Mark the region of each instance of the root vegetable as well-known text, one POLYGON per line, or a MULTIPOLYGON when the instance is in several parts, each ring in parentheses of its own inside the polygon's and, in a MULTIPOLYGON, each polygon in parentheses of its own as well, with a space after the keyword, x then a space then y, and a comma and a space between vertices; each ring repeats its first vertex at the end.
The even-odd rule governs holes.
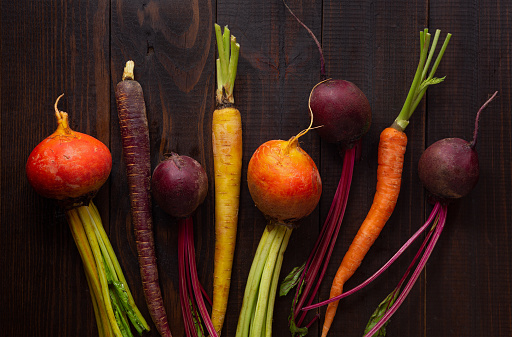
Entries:
MULTIPOLYGON (((404 131, 408 124, 411 116, 427 90, 428 86, 441 82, 443 79, 433 77, 443 55, 451 36, 448 34, 433 66, 427 77, 427 73, 441 32, 437 30, 429 54, 430 36, 427 28, 420 33, 420 59, 414 79, 403 107, 393 124, 381 132, 378 154, 377 186, 375 196, 369 212, 352 242, 339 267, 331 286, 330 298, 336 297, 342 293, 345 282, 352 276, 379 235, 394 210, 400 190, 402 170, 407 141, 407 137, 404 131)), ((321 337, 327 336, 337 309, 338 301, 328 303, 321 337)))
POLYGON ((176 153, 172 153, 156 167, 153 173, 151 181, 151 186, 152 194, 159 206, 167 213, 178 218, 184 218, 190 216, 204 200, 207 194, 208 184, 206 173, 199 163, 190 157, 186 156, 180 156, 176 153))
POLYGON ((59 200, 60 204, 67 208, 71 208, 78 205, 87 205, 99 189, 108 179, 112 165, 112 160, 110 152, 104 144, 95 138, 83 133, 73 131, 69 126, 67 113, 59 110, 57 106, 58 102, 63 95, 57 98, 55 105, 55 112, 58 126, 54 133, 45 139, 34 148, 30 155, 26 165, 26 173, 29 182, 37 193, 47 198, 59 200))
POLYGON ((236 243, 237 228, 239 208, 241 169, 242 171, 242 125, 240 111, 235 107, 233 92, 238 62, 239 51, 240 47, 234 36, 230 35, 230 31, 226 25, 223 34, 219 25, 215 24, 215 28, 219 57, 217 61, 217 85, 216 102, 217 106, 212 116, 212 144, 214 164, 215 214, 215 246, 213 292, 212 321, 218 334, 220 335, 224 321, 228 303, 233 261, 236 243))
POLYGON ((328 214, 314 247, 305 263, 300 267, 294 268, 281 285, 280 295, 284 297, 292 287, 296 286, 289 322, 290 330, 293 336, 298 335, 303 336, 307 334, 308 328, 318 318, 318 314, 306 325, 302 326, 307 313, 301 311, 302 307, 312 303, 315 297, 326 272, 340 229, 346 209, 356 159, 360 153, 362 136, 370 129, 372 114, 371 107, 366 95, 353 83, 345 80, 333 79, 326 79, 325 64, 320 43, 312 32, 291 10, 285 2, 285 5, 298 22, 309 32, 318 47, 320 58, 320 75, 323 80, 314 86, 310 94, 309 109, 313 116, 313 125, 323 141, 337 145, 339 154, 343 157, 343 166, 337 189, 328 214))
POLYGON ((271 336, 273 312, 280 271, 287 246, 296 221, 309 215, 315 208, 320 198, 322 187, 321 179, 315 164, 309 155, 299 146, 298 139, 310 129, 310 127, 287 141, 279 140, 271 140, 261 145, 254 153, 249 162, 247 176, 249 190, 255 204, 270 222, 263 233, 252 264, 247 281, 241 310, 237 327, 236 336, 271 336))
POLYGON ((140 271, 146 303, 153 321, 159 333, 165 337, 171 337, 171 332, 169 326, 159 283, 158 272, 153 233, 152 209, 150 189, 151 169, 149 143, 149 134, 143 90, 138 82, 134 80, 134 61, 128 61, 124 70, 122 80, 117 84, 115 93, 121 133, 124 160, 127 173, 132 219, 138 255, 140 271))
POLYGON ((55 199, 64 210, 71 231, 83 262, 87 280, 90 290, 99 336, 132 336, 129 321, 139 334, 150 329, 136 305, 113 249, 103 227, 99 213, 92 200, 98 190, 107 181, 112 165, 111 153, 106 146, 98 140, 88 135, 72 130, 69 126, 67 113, 59 110, 57 104, 62 95, 55 101, 55 112, 58 125, 57 130, 34 148, 27 161, 26 170, 28 181, 38 193, 45 197, 55 199))
POLYGON ((171 216, 178 218, 179 225, 178 254, 180 281, 179 285, 180 293, 180 301, 187 337, 198 336, 198 331, 202 331, 200 336, 204 335, 203 322, 210 336, 214 337, 218 336, 206 309, 196 268, 192 214, 205 199, 208 189, 208 181, 206 173, 200 164, 192 158, 187 156, 182 156, 172 153, 155 168, 151 181, 152 193, 158 205, 171 216))
POLYGON ((312 91, 309 104, 314 116, 314 122, 313 126, 318 127, 316 130, 321 137, 327 142, 337 144, 343 148, 347 147, 350 148, 364 136, 370 128, 372 115, 370 103, 362 91, 354 83, 344 80, 329 79, 318 83, 312 91))

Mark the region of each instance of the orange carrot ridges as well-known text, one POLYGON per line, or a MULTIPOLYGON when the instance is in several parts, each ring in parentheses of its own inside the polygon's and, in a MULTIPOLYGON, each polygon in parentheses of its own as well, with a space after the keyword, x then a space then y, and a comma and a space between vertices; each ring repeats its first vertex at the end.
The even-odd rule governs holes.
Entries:
MULTIPOLYGON (((376 193, 371 208, 342 261, 333 281, 330 294, 330 298, 340 295, 342 293, 344 284, 354 273, 360 265, 364 257, 379 235, 384 226, 394 210, 400 190, 403 165, 407 142, 407 137, 405 133, 392 127, 388 127, 381 132, 378 153, 378 159, 377 182, 376 193)), ((327 308, 322 333, 322 337, 326 336, 333 321, 339 301, 329 303, 327 308)))

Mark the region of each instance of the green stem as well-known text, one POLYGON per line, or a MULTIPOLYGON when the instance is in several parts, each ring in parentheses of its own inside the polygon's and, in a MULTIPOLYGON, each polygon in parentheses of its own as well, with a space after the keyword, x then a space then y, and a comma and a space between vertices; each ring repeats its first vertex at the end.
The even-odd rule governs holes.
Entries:
POLYGON ((271 246, 275 238, 277 231, 272 231, 268 225, 263 233, 253 260, 247 281, 241 310, 237 326, 236 337, 248 336, 250 326, 256 304, 256 300, 258 292, 260 279, 261 279, 263 267, 267 257, 271 246))
MULTIPOLYGON (((133 337, 127 318, 127 313, 125 310, 125 306, 123 305, 124 301, 123 300, 116 291, 116 289, 109 288, 110 295, 114 308, 116 318, 118 325, 124 336, 129 337, 133 337)), ((142 332, 137 329, 138 333, 141 334, 142 332)))
POLYGON ((112 337, 113 331, 109 315, 107 313, 107 309, 105 305, 104 295, 101 289, 101 285, 93 253, 85 231, 77 210, 75 209, 71 209, 66 212, 66 216, 74 239, 77 247, 79 251, 90 287, 91 292, 93 292, 98 304, 99 315, 101 319, 101 322, 96 322, 103 327, 104 336, 112 337))
POLYGON ((273 310, 275 302, 276 295, 279 282, 279 277, 284 257, 285 252, 292 232, 292 229, 285 227, 286 232, 279 251, 278 253, 276 265, 273 275, 272 279, 272 283, 270 291, 270 297, 268 305, 267 315, 265 325, 265 337, 272 337, 272 330, 273 310))
POLYGON ((119 292, 125 293, 127 296, 127 302, 125 306, 129 316, 134 326, 140 334, 144 330, 150 331, 150 328, 146 321, 140 312, 135 302, 119 262, 114 251, 102 224, 102 222, 97 208, 92 201, 88 208, 93 221, 92 221, 99 241, 101 241, 104 248, 104 256, 108 258, 110 267, 112 266, 111 274, 113 275, 115 281, 114 284, 119 292))
POLYGON ((422 99, 429 85, 440 83, 445 78, 435 78, 433 77, 435 73, 450 39, 451 34, 447 34, 443 45, 429 74, 428 78, 425 78, 436 48, 440 33, 440 29, 436 31, 432 45, 429 53, 430 40, 431 36, 428 32, 426 28, 420 32, 420 58, 414 78, 403 106, 393 125, 402 131, 406 128, 413 113, 422 99))
POLYGON ((254 316, 254 323, 251 327, 249 337, 258 337, 262 336, 262 332, 264 329, 264 324, 266 321, 267 312, 273 309, 268 306, 271 295, 270 291, 272 280, 276 266, 278 254, 285 236, 285 226, 276 226, 273 230, 277 232, 275 240, 274 240, 270 249, 264 265, 263 272, 259 285, 257 304, 254 316))
POLYGON ((428 55, 428 57, 423 68, 423 71, 421 77, 423 80, 425 77, 427 72, 434 54, 435 53, 435 49, 440 35, 440 30, 436 30, 430 51, 428 55))
POLYGON ((443 44, 439 53, 434 64, 428 77, 427 80, 429 80, 433 78, 436 71, 440 63, 446 49, 450 40, 452 35, 449 33, 448 33, 443 44))
POLYGON ((221 60, 223 68, 222 67, 223 77, 227 81, 228 65, 230 54, 230 46, 229 42, 230 38, 230 32, 229 28, 225 25, 222 40, 224 54, 221 60))
POLYGON ((221 28, 218 24, 215 24, 215 31, 219 57, 216 61, 217 79, 217 86, 218 88, 222 88, 222 84, 224 83, 224 80, 222 76, 223 74, 221 60, 225 59, 224 51, 224 47, 222 35, 221 28))
POLYGON ((85 213, 79 209, 87 206, 79 207, 78 213, 81 220, 94 257, 95 262, 103 296, 103 300, 109 320, 113 329, 115 335, 121 337, 122 335, 114 315, 113 309, 108 288, 108 283, 106 275, 105 265, 104 260, 101 253, 100 247, 93 229, 91 222, 91 218, 85 215, 85 213))
MULTIPOLYGON (((442 56, 443 56, 448 44, 451 37, 451 34, 447 34, 447 36, 445 40, 430 72, 428 78, 425 79, 424 82, 427 83, 434 79, 434 75, 440 63, 442 56)), ((428 85, 423 85, 423 87, 418 95, 415 100, 412 107, 412 111, 414 111, 417 107, 422 99, 429 85, 427 84, 428 85)), ((444 80, 444 77, 440 79, 440 80, 444 80)))
POLYGON ((271 336, 273 312, 278 285, 280 271, 282 266, 284 253, 288 244, 292 229, 286 226, 272 223, 267 225, 261 239, 253 261, 247 282, 243 302, 236 333, 236 337, 252 337, 271 336))
POLYGON ((228 90, 227 88, 228 95, 232 96, 233 94, 234 84, 236 76, 239 55, 239 51, 240 45, 236 42, 236 38, 233 36, 231 36, 230 42, 232 54, 231 55, 228 68, 228 76, 227 80, 228 90))
POLYGON ((215 24, 215 31, 219 57, 216 61, 217 79, 217 95, 216 99, 218 104, 227 103, 234 103, 233 91, 234 87, 234 83, 236 75, 238 62, 240 45, 236 42, 236 38, 231 33, 227 26, 224 27, 224 32, 221 31, 221 27, 217 24, 215 24))

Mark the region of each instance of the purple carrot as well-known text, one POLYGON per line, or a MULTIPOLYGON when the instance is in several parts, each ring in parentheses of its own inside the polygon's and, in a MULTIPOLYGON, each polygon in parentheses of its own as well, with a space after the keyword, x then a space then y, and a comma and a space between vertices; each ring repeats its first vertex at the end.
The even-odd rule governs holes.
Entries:
POLYGON ((149 312, 158 331, 163 337, 170 337, 171 333, 160 289, 154 243, 151 196, 150 191, 151 166, 150 159, 149 132, 143 91, 139 83, 134 80, 134 61, 128 61, 124 70, 122 80, 117 84, 115 93, 120 126, 124 159, 126 167, 131 208, 131 212, 143 289, 149 312))

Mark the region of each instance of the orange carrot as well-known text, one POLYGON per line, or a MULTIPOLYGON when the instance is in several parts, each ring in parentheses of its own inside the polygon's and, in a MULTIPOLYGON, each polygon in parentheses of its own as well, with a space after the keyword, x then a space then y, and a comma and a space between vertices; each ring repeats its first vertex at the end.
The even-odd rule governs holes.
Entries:
MULTIPOLYGON (((365 256, 379 235, 394 209, 399 195, 404 157, 406 149, 407 137, 404 131, 412 114, 424 95, 428 86, 442 82, 444 78, 433 78, 451 36, 448 34, 428 76, 426 76, 440 33, 437 29, 429 54, 430 36, 427 28, 420 33, 420 60, 410 89, 402 110, 391 126, 381 132, 378 153, 378 165, 376 193, 370 210, 352 242, 339 267, 332 284, 330 292, 330 300, 342 294, 344 284, 355 272, 362 262, 365 256)), ((322 332, 322 337, 326 336, 332 324, 340 300, 329 302, 326 312, 322 332)))
MULTIPOLYGON (((364 257, 377 238, 393 211, 397 201, 401 184, 401 177, 407 141, 407 137, 405 133, 392 127, 389 127, 384 129, 380 136, 378 156, 377 187, 373 202, 369 212, 352 242, 339 267, 331 287, 330 296, 332 298, 342 293, 344 283, 352 276, 361 263, 364 257)), ((322 336, 326 336, 334 317, 339 301, 329 303, 327 309, 323 327, 322 336)))

